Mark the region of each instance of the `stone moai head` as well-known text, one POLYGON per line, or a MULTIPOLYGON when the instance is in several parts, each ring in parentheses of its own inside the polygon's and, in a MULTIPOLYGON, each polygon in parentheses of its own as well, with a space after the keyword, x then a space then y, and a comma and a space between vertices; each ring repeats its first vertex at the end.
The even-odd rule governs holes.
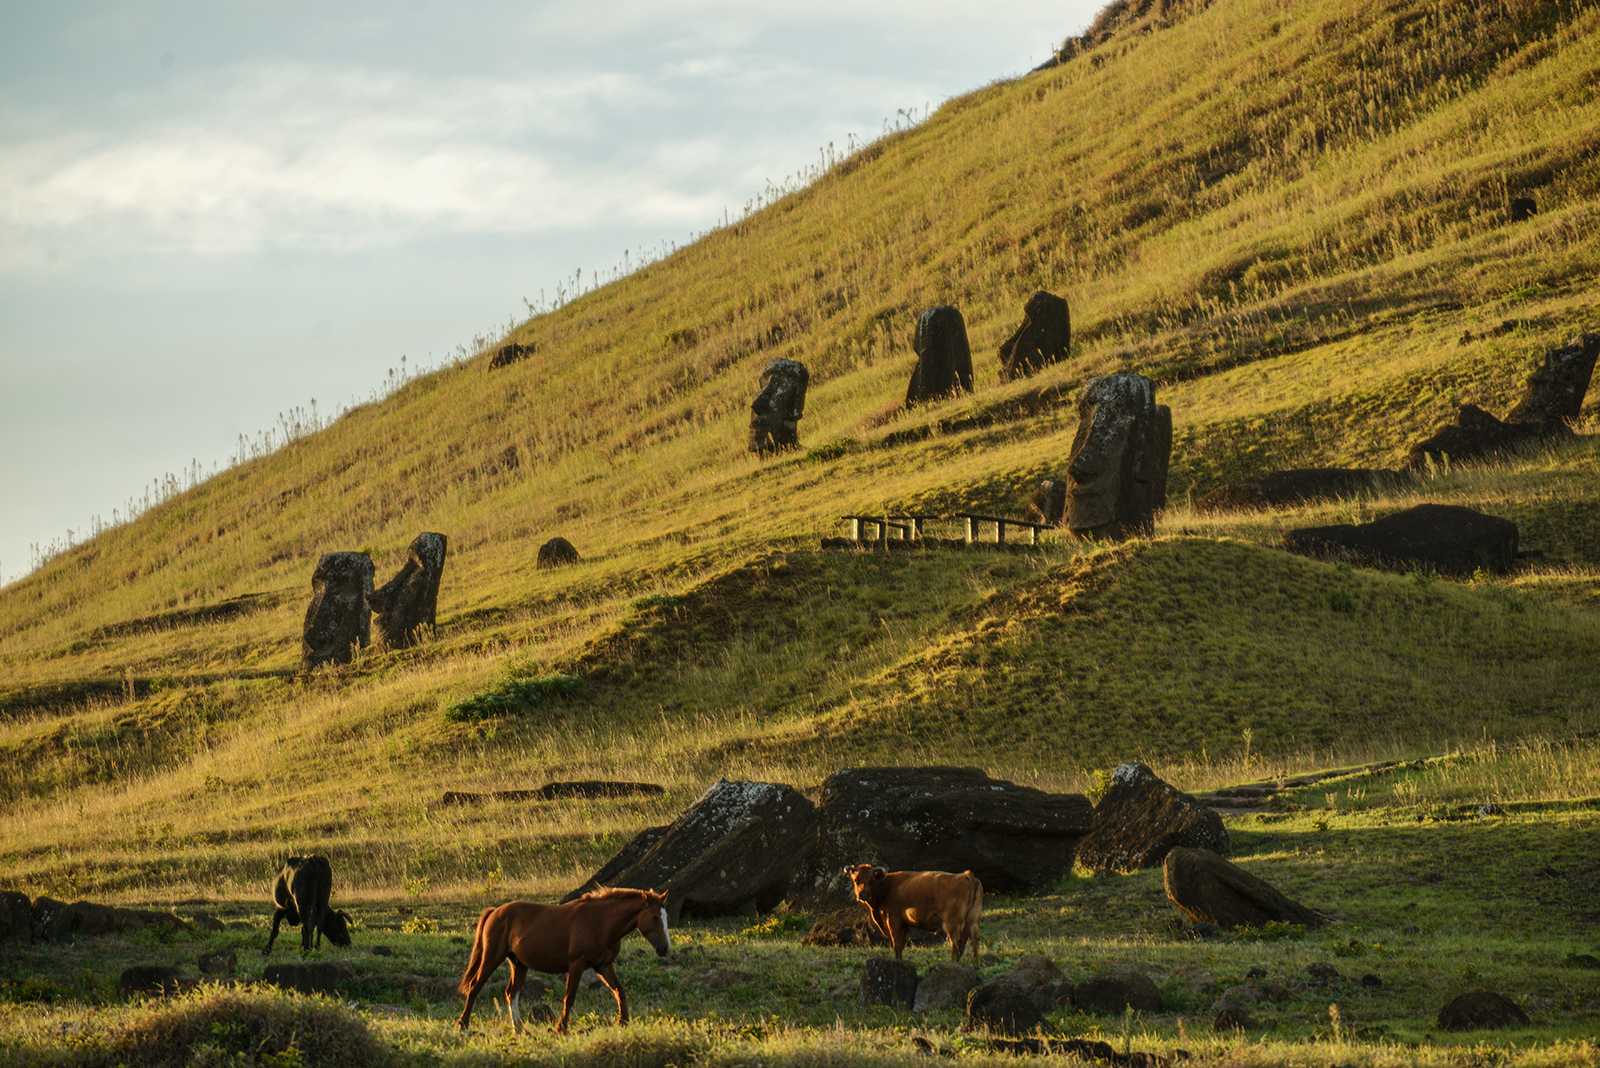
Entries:
POLYGON ((767 364, 760 377, 760 392, 753 402, 749 433, 749 450, 756 452, 769 452, 798 446, 797 424, 803 415, 809 376, 804 365, 794 360, 774 359, 767 364))
POLYGON ((1138 374, 1116 374, 1090 379, 1079 398, 1079 418, 1068 474, 1072 486, 1067 493, 1066 526, 1079 536, 1120 537, 1152 530, 1155 514, 1164 507, 1172 436, 1170 408, 1155 404, 1155 384, 1138 374))
POLYGON ((377 639, 375 643, 378 648, 402 648, 414 643, 424 627, 431 633, 435 627, 437 597, 447 550, 446 535, 428 532, 417 536, 408 549, 407 562, 391 581, 383 587, 368 594, 367 603, 376 614, 377 639))
POLYGON ((1044 367, 1066 358, 1070 349, 1071 331, 1069 307, 1065 299, 1042 290, 1035 292, 1025 305, 1023 323, 999 349, 1001 381, 1030 376, 1044 367))
POLYGON ((937 306, 923 311, 917 321, 913 346, 918 358, 908 388, 905 404, 909 408, 920 402, 935 400, 955 392, 970 392, 974 383, 970 348, 963 318, 959 310, 951 306, 937 306))
POLYGON ((312 597, 303 623, 302 644, 302 669, 308 671, 327 663, 349 663, 353 658, 355 649, 370 644, 370 617, 366 599, 373 589, 374 567, 369 555, 359 552, 336 552, 322 555, 312 575, 312 597))

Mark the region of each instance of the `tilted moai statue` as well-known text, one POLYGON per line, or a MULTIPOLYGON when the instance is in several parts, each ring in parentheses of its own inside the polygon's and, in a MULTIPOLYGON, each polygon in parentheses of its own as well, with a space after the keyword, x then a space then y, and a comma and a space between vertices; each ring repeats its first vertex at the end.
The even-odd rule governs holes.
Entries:
POLYGON ((1172 437, 1171 409, 1155 403, 1155 385, 1143 375, 1124 373, 1089 379, 1079 399, 1079 422, 1072 448, 1072 458, 1068 471, 1071 487, 1067 493, 1065 525, 1078 536, 1119 537, 1151 531, 1156 513, 1164 508, 1172 437))
POLYGON ((423 627, 432 635, 435 627, 437 596, 447 549, 447 536, 432 532, 419 535, 409 546, 407 563, 392 580, 383 587, 368 594, 367 602, 375 614, 376 633, 375 648, 405 648, 418 641, 423 627))
POLYGON ((348 663, 353 659, 355 648, 368 646, 370 635, 370 617, 366 599, 373 589, 374 567, 369 555, 359 552, 335 552, 322 555, 312 575, 312 597, 304 619, 302 639, 302 669, 308 671, 326 663, 348 663))
POLYGON ((999 349, 1001 381, 1006 381, 1033 375, 1046 366, 1066 358, 1070 349, 1071 331, 1069 307, 1065 299, 1042 290, 1035 292, 1025 305, 1023 323, 999 349))
POLYGON ((803 414, 809 375, 804 365, 796 361, 782 358, 771 360, 764 368, 760 378, 760 392, 753 402, 749 430, 749 451, 764 453, 798 446, 797 424, 803 414))
POLYGON ((923 311, 918 319, 914 339, 914 347, 918 360, 911 377, 905 403, 908 408, 920 402, 934 400, 958 391, 970 392, 974 383, 970 349, 963 317, 953 306, 937 306, 923 311))

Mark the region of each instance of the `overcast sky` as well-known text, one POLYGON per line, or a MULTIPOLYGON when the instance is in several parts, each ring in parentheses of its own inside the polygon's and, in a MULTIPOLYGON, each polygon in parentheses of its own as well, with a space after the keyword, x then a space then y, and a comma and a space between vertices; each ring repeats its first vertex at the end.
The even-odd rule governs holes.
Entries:
POLYGON ((0 573, 9 582, 29 568, 32 551, 111 516, 163 474, 227 464, 241 435, 253 438, 314 398, 323 414, 370 395, 399 364, 431 366, 477 334, 501 328, 581 268, 585 276, 690 236, 817 159, 820 149, 879 136, 886 121, 1033 67, 1104 6, 1099 0, 804 2, 589 0, 585 2, 207 3, 0 3, 0 573))

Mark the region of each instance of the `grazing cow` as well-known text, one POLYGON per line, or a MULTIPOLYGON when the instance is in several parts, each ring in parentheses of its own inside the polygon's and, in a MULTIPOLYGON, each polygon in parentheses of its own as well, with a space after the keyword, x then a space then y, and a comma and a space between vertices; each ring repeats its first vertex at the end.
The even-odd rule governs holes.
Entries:
POLYGON ((982 911, 983 888, 980 880, 969 870, 959 874, 933 871, 890 871, 865 863, 842 869, 852 882, 856 898, 868 907, 874 923, 891 942, 896 959, 901 959, 910 928, 933 932, 943 930, 951 943, 953 961, 959 961, 970 938, 974 967, 979 963, 979 927, 982 911))
POLYGON ((325 933, 334 946, 348 946, 351 942, 347 926, 350 918, 347 913, 329 908, 332 880, 331 865, 324 856, 290 857, 276 879, 273 891, 275 909, 271 933, 262 954, 269 955, 282 921, 301 928, 302 948, 305 953, 311 951, 315 934, 316 948, 320 949, 321 938, 325 933))

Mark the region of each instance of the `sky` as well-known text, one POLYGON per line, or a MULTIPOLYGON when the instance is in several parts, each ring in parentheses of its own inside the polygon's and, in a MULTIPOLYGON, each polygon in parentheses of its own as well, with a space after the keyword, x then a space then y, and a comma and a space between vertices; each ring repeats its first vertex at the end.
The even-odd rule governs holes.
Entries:
POLYGON ((208 2, 0 3, 0 582, 15 581, 47 547, 85 539, 93 523, 119 520, 161 480, 213 470, 314 401, 323 417, 381 391, 392 370, 436 367, 477 336, 497 334, 572 284, 685 243, 802 169, 974 88, 1025 73, 1093 19, 1103 0, 1021 0, 1003 5, 964 0, 866 0, 494 2, 208 2))

